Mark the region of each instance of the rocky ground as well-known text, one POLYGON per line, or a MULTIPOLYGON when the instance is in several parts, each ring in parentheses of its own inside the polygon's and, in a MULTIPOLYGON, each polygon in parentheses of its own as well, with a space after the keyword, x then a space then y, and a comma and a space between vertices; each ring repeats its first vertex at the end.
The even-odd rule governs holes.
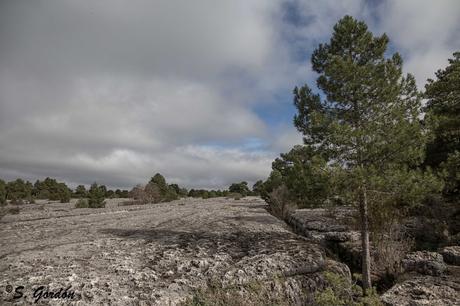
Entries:
MULTIPOLYGON (((401 261, 402 269, 391 284, 391 288, 386 288, 381 297, 384 305, 393 306, 414 306, 429 305, 433 306, 460 305, 460 245, 451 245, 435 251, 419 251, 406 253, 401 261)), ((355 210, 347 207, 332 210, 324 209, 299 209, 292 211, 286 221, 296 233, 300 234, 310 241, 316 242, 326 247, 331 257, 336 257, 341 261, 345 263, 355 272, 360 272, 360 236, 352 219, 355 210)), ((374 263, 372 273, 373 283, 387 285, 384 280, 385 276, 384 272, 379 265, 374 263)), ((421 231, 427 231, 424 226, 416 226, 421 231)), ((426 233, 411 232, 420 236, 426 236, 426 233)), ((396 243, 390 246, 397 247, 396 243)))
POLYGON ((20 213, 5 215, 0 222, 0 304, 30 304, 40 296, 39 303, 61 304, 70 300, 60 299, 50 299, 50 294, 45 294, 45 289, 57 293, 60 288, 69 288, 66 294, 75 293, 71 303, 77 305, 96 304, 119 305, 175 305, 183 301, 199 288, 205 288, 211 279, 217 279, 224 285, 237 285, 256 280, 266 281, 281 276, 285 285, 272 290, 275 295, 279 289, 295 303, 299 304, 311 301, 313 292, 323 285, 321 272, 328 269, 350 274, 345 265, 326 259, 323 247, 292 233, 283 222, 266 212, 266 203, 257 198, 246 198, 239 200, 219 198, 210 200, 184 199, 168 203, 127 206, 119 206, 120 200, 109 200, 105 209, 74 209, 73 204, 43 203, 22 205, 20 213), (22 292, 22 297, 14 300, 15 290, 22 292), (46 288, 36 291, 41 286, 46 288))

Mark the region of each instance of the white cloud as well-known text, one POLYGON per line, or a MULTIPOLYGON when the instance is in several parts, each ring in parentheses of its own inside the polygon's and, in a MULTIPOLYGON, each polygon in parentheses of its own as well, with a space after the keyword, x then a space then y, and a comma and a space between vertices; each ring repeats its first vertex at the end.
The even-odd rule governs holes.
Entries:
POLYGON ((413 73, 416 77, 417 83, 422 90, 427 79, 434 77, 434 72, 441 68, 445 67, 448 63, 447 59, 451 57, 453 52, 460 49, 460 2, 456 0, 440 0, 435 2, 428 0, 413 0, 405 1, 389 0, 381 7, 380 14, 381 22, 380 27, 389 34, 390 38, 396 49, 402 53, 405 59, 405 71, 413 73))
POLYGON ((115 187, 128 187, 145 181, 156 172, 162 172, 169 180, 191 187, 225 187, 233 181, 246 180, 253 182, 268 175, 272 159, 301 141, 301 136, 289 122, 271 122, 253 110, 288 102, 281 99, 296 85, 313 82, 314 76, 309 67, 310 54, 318 44, 329 39, 334 23, 346 13, 365 20, 376 33, 387 32, 396 50, 402 52, 406 62, 405 69, 415 74, 420 85, 437 69, 445 65, 452 52, 459 49, 459 1, 420 2, 416 1, 387 1, 382 4, 358 0, 336 1, 239 0, 235 1, 129 1, 118 0, 86 1, 56 0, 25 2, 9 0, 1 2, 0 14, 0 176, 9 179, 16 177, 31 179, 53 176, 71 183, 89 183, 96 181, 115 187))

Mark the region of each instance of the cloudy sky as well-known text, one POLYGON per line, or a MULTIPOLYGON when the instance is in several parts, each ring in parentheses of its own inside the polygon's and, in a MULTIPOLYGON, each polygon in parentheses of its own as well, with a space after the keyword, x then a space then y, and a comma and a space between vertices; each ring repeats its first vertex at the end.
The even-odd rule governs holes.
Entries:
POLYGON ((460 49, 460 1, 456 0, 318 1, 248 0, 215 1, 137 0, 0 0, 0 177, 7 180, 19 177, 31 180, 51 176, 72 184, 89 184, 95 181, 114 187, 128 187, 145 182, 156 172, 161 172, 170 181, 189 187, 219 188, 239 180, 254 181, 268 176, 272 159, 302 140, 292 125, 293 109, 291 92, 295 85, 314 84, 315 76, 309 65, 310 54, 318 44, 329 39, 332 27, 343 15, 348 14, 366 21, 375 34, 387 33, 391 41, 391 51, 400 51, 405 62, 405 71, 415 74, 419 87, 439 68, 445 67, 453 52, 460 49))

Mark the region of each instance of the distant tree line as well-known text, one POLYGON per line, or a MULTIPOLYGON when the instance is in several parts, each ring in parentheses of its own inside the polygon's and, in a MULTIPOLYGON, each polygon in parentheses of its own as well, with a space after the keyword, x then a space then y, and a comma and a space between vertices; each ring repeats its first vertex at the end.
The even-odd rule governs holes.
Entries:
MULTIPOLYGON (((38 180, 33 184, 30 182, 19 178, 15 180, 7 182, 0 179, 0 204, 5 204, 7 200, 14 204, 18 204, 26 202, 32 203, 37 199, 46 199, 52 201, 60 201, 61 203, 65 203, 69 202, 71 198, 85 198, 91 195, 90 190, 86 190, 84 185, 77 186, 74 191, 63 182, 59 182, 55 179, 47 177, 43 181, 38 180)), ((116 189, 115 191, 107 189, 105 185, 98 185, 101 194, 106 198, 127 198, 129 194, 128 190, 124 190, 116 189)))
POLYGON ((223 190, 191 189, 189 190, 176 184, 168 184, 163 175, 156 173, 146 185, 137 185, 129 191, 119 189, 113 190, 109 189, 104 185, 93 183, 88 190, 84 185, 79 185, 73 190, 64 183, 48 177, 41 181, 37 180, 34 184, 28 181, 21 179, 6 182, 0 179, 0 204, 4 204, 9 200, 12 204, 29 203, 33 203, 37 199, 46 199, 52 201, 59 201, 63 203, 69 202, 71 198, 82 199, 78 202, 77 207, 101 207, 103 201, 99 199, 114 198, 132 198, 139 203, 155 203, 172 201, 184 197, 203 198, 203 199, 232 196, 242 197, 255 195, 259 195, 263 181, 259 181, 253 186, 253 190, 250 190, 246 181, 231 184, 229 188, 223 190))

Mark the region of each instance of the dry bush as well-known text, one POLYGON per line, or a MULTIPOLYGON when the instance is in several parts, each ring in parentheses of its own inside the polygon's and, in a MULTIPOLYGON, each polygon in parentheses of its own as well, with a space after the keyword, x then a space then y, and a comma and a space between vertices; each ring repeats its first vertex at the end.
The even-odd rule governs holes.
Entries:
POLYGON ((129 193, 130 197, 133 198, 136 203, 140 204, 144 204, 148 202, 146 193, 144 189, 144 186, 140 185, 136 185, 129 193))
POLYGON ((130 192, 130 196, 133 200, 120 203, 121 206, 132 205, 140 205, 150 203, 158 203, 162 201, 161 191, 157 184, 151 182, 144 186, 142 185, 136 185, 130 192))
POLYGON ((161 193, 161 191, 159 187, 156 183, 150 182, 145 186, 144 191, 145 201, 149 202, 150 203, 156 203, 161 202, 162 198, 161 193))
POLYGON ((269 195, 269 199, 268 204, 269 204, 271 213, 280 218, 284 220, 288 217, 289 213, 297 208, 296 204, 290 199, 290 193, 287 187, 283 184, 272 191, 269 195))
POLYGON ((394 223, 388 225, 387 229, 379 233, 374 233, 374 244, 375 248, 374 261, 376 267, 381 271, 389 275, 396 276, 402 272, 402 268, 401 264, 406 254, 410 252, 414 245, 414 241, 402 232, 401 227, 394 223))

